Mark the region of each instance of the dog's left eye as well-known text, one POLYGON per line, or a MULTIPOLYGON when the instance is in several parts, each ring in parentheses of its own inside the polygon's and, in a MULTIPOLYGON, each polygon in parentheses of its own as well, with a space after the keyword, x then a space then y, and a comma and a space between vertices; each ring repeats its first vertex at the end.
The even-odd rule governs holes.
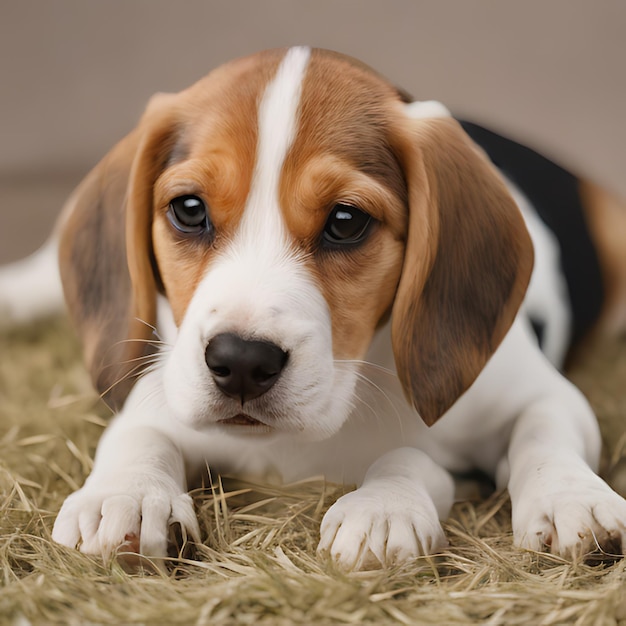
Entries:
POLYGON ((197 196, 193 195, 186 195, 175 198, 169 203, 168 214, 170 221, 175 228, 183 233, 192 234, 196 234, 202 232, 208 228, 209 222, 207 207, 203 200, 197 196))
POLYGON ((360 209, 348 204, 338 203, 333 208, 326 222, 323 233, 323 241, 328 244, 335 245, 352 245, 357 244, 363 241, 368 233, 372 220, 371 216, 360 209))

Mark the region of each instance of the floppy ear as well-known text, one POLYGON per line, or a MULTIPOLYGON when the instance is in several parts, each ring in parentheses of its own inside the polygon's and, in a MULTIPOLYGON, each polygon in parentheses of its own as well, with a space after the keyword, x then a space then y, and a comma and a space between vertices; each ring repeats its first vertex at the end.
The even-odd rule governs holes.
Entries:
POLYGON ((392 341, 398 373, 406 394, 426 423, 432 425, 474 381, 511 326, 523 298, 533 266, 533 248, 522 217, 499 175, 454 119, 446 116, 435 119, 404 119, 399 150, 409 190, 409 222, 404 264, 392 312, 392 341))
POLYGON ((155 321, 157 282, 151 244, 152 188, 155 180, 167 161, 174 138, 175 127, 171 104, 173 96, 159 95, 152 99, 137 128, 113 148, 107 155, 87 176, 69 199, 60 222, 59 262, 66 301, 83 343, 86 363, 95 386, 111 406, 118 408, 122 405, 151 349, 148 342, 152 338, 155 321))

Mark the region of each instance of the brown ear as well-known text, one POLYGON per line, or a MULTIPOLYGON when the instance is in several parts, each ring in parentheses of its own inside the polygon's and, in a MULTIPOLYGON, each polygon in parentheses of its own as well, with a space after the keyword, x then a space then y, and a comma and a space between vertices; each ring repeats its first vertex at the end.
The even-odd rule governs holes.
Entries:
POLYGON ((533 265, 533 249, 522 216, 496 171, 452 118, 407 121, 401 133, 400 148, 409 190, 410 213, 404 263, 392 314, 392 342, 399 376, 406 393, 425 422, 431 426, 474 381, 511 326, 525 293, 533 265))
POLYGON ((95 386, 112 407, 120 408, 151 350, 150 344, 156 319, 156 279, 154 273, 151 241, 152 191, 153 183, 166 162, 173 142, 174 128, 170 106, 164 102, 172 96, 159 96, 157 101, 152 101, 137 128, 113 148, 107 155, 86 177, 68 201, 60 225, 60 267, 66 301, 83 342, 85 359, 95 386))

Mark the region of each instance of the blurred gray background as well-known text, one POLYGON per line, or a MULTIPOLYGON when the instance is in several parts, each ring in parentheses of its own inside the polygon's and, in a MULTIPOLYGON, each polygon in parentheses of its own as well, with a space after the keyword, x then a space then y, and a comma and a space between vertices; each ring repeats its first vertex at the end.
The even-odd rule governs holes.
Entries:
POLYGON ((530 0, 519 2, 504 0, 226 0, 0 0, 0 263, 22 256, 41 245, 69 191, 114 143, 132 128, 152 92, 181 90, 224 61, 265 48, 304 43, 333 49, 358 57, 420 99, 439 99, 455 112, 511 135, 626 196, 626 1, 530 0))

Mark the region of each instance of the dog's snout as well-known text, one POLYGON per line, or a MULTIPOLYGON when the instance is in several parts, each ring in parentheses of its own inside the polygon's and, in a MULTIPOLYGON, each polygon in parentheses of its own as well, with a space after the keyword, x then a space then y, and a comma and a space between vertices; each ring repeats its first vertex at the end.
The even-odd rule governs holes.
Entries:
POLYGON ((205 351, 205 358, 207 365, 216 384, 221 391, 228 396, 243 402, 259 397, 270 389, 278 379, 288 359, 288 353, 273 343, 265 341, 253 340, 246 340, 233 333, 223 333, 211 339, 205 351))

